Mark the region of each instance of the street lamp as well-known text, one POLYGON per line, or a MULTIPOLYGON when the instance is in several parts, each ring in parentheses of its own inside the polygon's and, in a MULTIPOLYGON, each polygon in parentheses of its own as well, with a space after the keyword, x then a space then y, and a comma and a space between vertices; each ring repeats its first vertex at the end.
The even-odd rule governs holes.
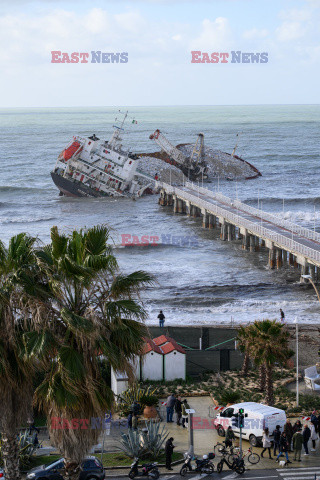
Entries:
POLYGON ((296 405, 298 408, 299 404, 299 362, 298 335, 298 325, 299 325, 297 316, 294 321, 294 322, 296 325, 296 405))
POLYGON ((317 296, 320 303, 320 297, 318 289, 316 287, 315 283, 314 283, 311 275, 301 275, 302 278, 307 279, 309 280, 313 287, 317 295, 317 296))

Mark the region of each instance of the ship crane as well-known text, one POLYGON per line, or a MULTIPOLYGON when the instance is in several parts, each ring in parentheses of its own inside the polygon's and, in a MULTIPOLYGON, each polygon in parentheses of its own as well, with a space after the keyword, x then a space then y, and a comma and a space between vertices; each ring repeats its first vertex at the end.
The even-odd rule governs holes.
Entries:
POLYGON ((157 129, 149 138, 154 141, 160 146, 161 150, 168 155, 169 159, 168 163, 172 164, 181 170, 188 179, 195 180, 199 178, 207 178, 207 166, 203 158, 204 144, 204 135, 199 133, 197 141, 193 149, 192 155, 188 157, 181 152, 178 148, 171 144, 169 140, 157 129))

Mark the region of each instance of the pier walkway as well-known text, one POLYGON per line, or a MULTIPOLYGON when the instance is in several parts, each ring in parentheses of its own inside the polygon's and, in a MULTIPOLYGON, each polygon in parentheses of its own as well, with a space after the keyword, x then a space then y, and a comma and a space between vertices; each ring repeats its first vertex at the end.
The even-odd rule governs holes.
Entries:
MULTIPOLYGON (((241 238, 243 250, 257 251, 262 247, 269 249, 269 268, 280 268, 286 263, 300 269, 302 275, 310 274, 312 279, 316 279, 320 273, 320 234, 316 232, 293 223, 279 216, 250 206, 238 200, 234 200, 226 196, 188 182, 183 187, 176 187, 160 182, 156 182, 156 186, 160 189, 160 195, 159 204, 163 206, 172 206, 175 212, 195 217, 202 217, 202 227, 207 228, 220 228, 220 238, 225 241, 230 241, 241 238)), ((301 276, 301 282, 306 280, 301 276)))

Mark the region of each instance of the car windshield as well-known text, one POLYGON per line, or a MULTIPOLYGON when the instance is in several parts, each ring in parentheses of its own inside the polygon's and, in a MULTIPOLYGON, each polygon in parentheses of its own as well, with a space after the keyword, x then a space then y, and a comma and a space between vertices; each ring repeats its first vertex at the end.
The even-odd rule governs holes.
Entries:
POLYGON ((45 470, 57 469, 61 469, 63 467, 64 461, 63 459, 59 459, 54 462, 50 463, 51 464, 46 465, 45 470))

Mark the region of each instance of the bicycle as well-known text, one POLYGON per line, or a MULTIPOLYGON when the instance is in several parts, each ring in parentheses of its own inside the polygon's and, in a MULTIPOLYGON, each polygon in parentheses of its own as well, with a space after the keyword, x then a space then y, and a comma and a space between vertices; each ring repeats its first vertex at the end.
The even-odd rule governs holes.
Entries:
MULTIPOLYGON (((234 452, 234 448, 232 444, 230 447, 226 447, 225 442, 221 443, 222 442, 218 442, 214 447, 214 452, 217 457, 221 457, 228 456, 228 461, 230 456, 231 457, 232 456, 233 458, 234 452)), ((232 464, 232 459, 231 462, 232 464)))
MULTIPOLYGON (((251 447, 249 447, 248 450, 242 452, 241 458, 244 460, 246 456, 248 461, 248 462, 252 464, 256 464, 259 463, 260 459, 260 455, 254 452, 253 451, 251 447)), ((230 454, 228 458, 229 462, 237 458, 240 458, 240 451, 239 447, 235 447, 236 453, 234 453, 230 454)))

